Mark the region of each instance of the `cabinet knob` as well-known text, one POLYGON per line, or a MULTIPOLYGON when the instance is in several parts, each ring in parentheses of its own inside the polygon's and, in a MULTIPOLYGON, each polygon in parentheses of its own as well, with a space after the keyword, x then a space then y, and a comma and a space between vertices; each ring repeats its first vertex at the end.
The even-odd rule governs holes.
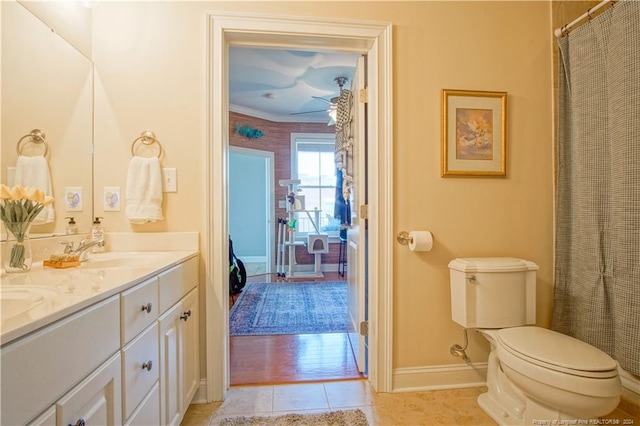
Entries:
POLYGON ((68 426, 85 426, 85 420, 82 418, 80 418, 75 424, 75 425, 70 423, 68 426))
POLYGON ((183 315, 179 317, 187 322, 188 319, 191 315, 191 310, 190 310, 183 312, 183 315))
POLYGON ((152 367, 152 360, 149 360, 149 361, 142 364, 142 369, 146 369, 147 371, 151 371, 152 367))
POLYGON ((147 311, 145 312, 150 313, 152 309, 152 303, 150 302, 145 305, 142 306, 142 311, 147 311))

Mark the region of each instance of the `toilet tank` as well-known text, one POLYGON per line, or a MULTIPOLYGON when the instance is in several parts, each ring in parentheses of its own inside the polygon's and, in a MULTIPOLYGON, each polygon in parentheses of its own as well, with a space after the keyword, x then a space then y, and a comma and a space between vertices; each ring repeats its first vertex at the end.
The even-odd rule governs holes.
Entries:
POLYGON ((466 328, 502 328, 534 324, 536 317, 536 272, 539 268, 535 263, 517 258, 458 258, 449 262, 452 318, 455 322, 466 328))

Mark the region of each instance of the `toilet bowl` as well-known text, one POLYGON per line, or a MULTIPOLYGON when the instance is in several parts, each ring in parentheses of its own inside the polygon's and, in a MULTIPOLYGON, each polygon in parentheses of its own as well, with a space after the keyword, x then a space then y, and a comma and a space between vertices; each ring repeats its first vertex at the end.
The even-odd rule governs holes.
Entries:
POLYGON ((620 402, 621 386, 617 364, 610 356, 593 346, 574 338, 548 329, 532 326, 535 322, 536 271, 539 267, 533 262, 512 258, 463 258, 450 261, 452 319, 463 327, 479 331, 491 344, 487 370, 487 392, 478 396, 478 404, 498 423, 504 425, 557 424, 562 420, 570 422, 588 421, 611 413, 620 402))
POLYGON ((616 408, 620 399, 621 384, 616 362, 604 352, 577 339, 543 328, 526 326, 503 329, 479 330, 491 344, 491 353, 487 376, 488 392, 480 396, 479 403, 499 424, 531 424, 535 421, 552 420, 589 420, 608 414, 616 408))

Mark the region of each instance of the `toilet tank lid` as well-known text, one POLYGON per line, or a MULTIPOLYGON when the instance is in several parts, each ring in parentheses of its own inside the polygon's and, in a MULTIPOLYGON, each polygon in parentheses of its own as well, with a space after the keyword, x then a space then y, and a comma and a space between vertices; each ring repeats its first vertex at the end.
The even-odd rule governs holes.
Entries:
POLYGON ((453 270, 464 272, 509 272, 530 271, 539 269, 538 265, 533 262, 521 259, 509 257, 484 257, 482 258, 457 258, 448 263, 448 267, 453 270))

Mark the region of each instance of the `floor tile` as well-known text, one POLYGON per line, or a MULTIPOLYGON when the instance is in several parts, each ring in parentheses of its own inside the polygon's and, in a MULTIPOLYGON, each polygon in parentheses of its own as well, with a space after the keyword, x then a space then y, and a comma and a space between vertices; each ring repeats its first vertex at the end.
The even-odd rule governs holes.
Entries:
MULTIPOLYGON (((477 404, 477 395, 486 391, 485 387, 399 393, 376 393, 371 391, 366 380, 345 381, 259 386, 232 386, 224 403, 196 404, 190 406, 182 423, 183 426, 218 425, 221 420, 227 417, 246 416, 276 416, 288 413, 312 413, 357 408, 364 412, 371 426, 446 426, 457 425, 495 426, 496 424, 477 404)), ((637 418, 625 412, 620 407, 604 419, 625 421, 640 424, 637 418)))
POLYGON ((276 386, 274 388, 273 411, 300 410, 324 409, 325 410, 329 409, 327 397, 322 383, 311 383, 309 384, 295 384, 276 386))
POLYGON ((216 414, 221 414, 225 415, 232 414, 240 414, 253 415, 256 413, 269 413, 273 411, 274 391, 274 386, 242 386, 238 387, 232 387, 228 392, 225 400, 216 412, 216 414))
POLYGON ((368 383, 364 380, 350 381, 345 381, 327 382, 324 384, 329 406, 332 410, 341 408, 367 406, 372 405, 373 403, 371 392, 368 383))

